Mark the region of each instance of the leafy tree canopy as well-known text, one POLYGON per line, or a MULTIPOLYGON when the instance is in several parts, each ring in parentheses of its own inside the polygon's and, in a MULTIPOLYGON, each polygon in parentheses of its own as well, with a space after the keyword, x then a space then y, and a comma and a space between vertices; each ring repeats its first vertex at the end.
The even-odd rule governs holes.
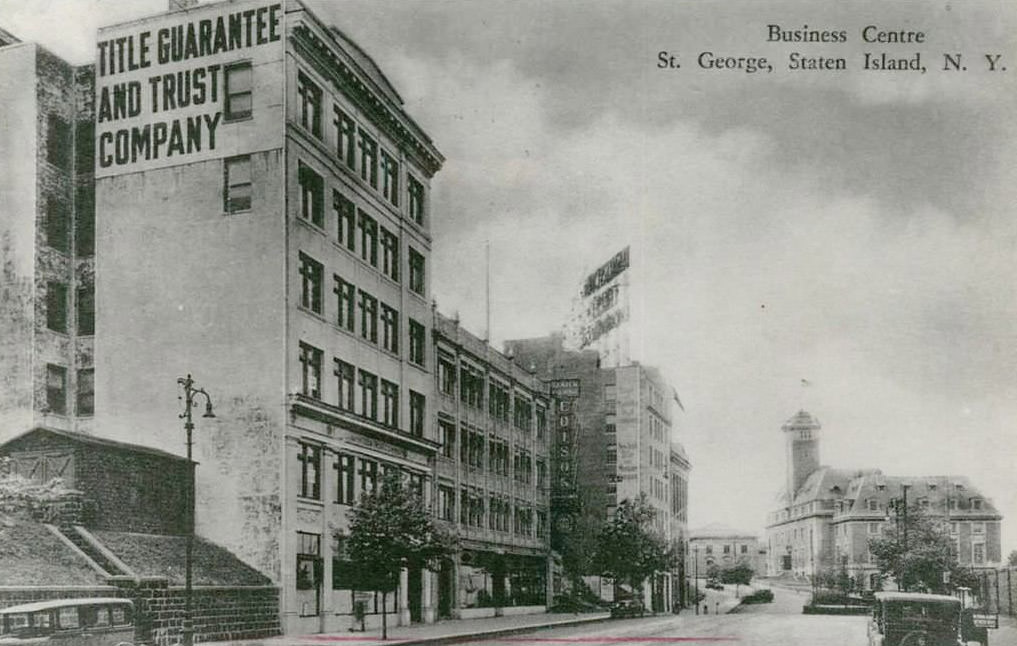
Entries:
POLYGON ((402 475, 394 471, 384 477, 380 486, 373 492, 362 497, 360 501, 350 512, 350 528, 348 537, 336 537, 345 539, 345 552, 354 567, 362 576, 370 578, 379 586, 375 589, 393 590, 401 568, 430 566, 435 569, 439 561, 455 552, 455 537, 437 527, 418 496, 402 484, 402 475))
POLYGON ((869 539, 869 548, 882 575, 893 577, 901 590, 948 593, 958 586, 971 586, 976 582, 970 570, 961 568, 958 563, 948 526, 939 519, 931 518, 917 506, 908 509, 907 520, 900 518, 889 526, 881 536, 869 539))
POLYGON ((676 561, 675 555, 664 539, 651 528, 656 512, 647 501, 644 493, 636 501, 625 499, 617 508, 611 521, 604 525, 597 537, 593 564, 601 575, 613 577, 620 582, 629 584, 633 589, 640 588, 644 580, 654 572, 670 570, 676 561))

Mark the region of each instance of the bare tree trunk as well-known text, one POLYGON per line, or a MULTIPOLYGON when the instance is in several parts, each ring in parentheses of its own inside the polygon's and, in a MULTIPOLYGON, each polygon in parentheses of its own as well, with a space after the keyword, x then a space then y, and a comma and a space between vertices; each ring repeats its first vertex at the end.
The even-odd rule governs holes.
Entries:
POLYGON ((385 640, 387 639, 387 591, 383 589, 382 594, 382 639, 385 640))

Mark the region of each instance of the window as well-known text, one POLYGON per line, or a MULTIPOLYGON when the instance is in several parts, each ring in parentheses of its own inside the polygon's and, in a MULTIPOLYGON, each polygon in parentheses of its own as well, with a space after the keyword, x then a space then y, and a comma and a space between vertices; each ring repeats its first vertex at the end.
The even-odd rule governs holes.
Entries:
POLYGON ((399 316, 398 311, 382 303, 381 308, 382 332, 382 345, 384 349, 395 354, 399 353, 399 316))
POLYGON ((517 429, 528 432, 532 430, 532 401, 518 396, 514 396, 514 424, 517 429))
POLYGON ((322 351, 309 345, 304 343, 300 343, 300 358, 302 379, 301 390, 302 394, 315 399, 320 399, 320 386, 322 355, 322 351))
POLYGON ((424 189, 423 185, 410 175, 407 175, 409 200, 409 216, 417 225, 423 225, 425 208, 424 203, 424 189))
POLYGON ((731 548, 730 550, 731 546, 729 545, 724 545, 723 548, 723 553, 726 554, 730 554, 731 548))
POLYGON ((301 591, 312 591, 305 596, 298 591, 298 602, 301 601, 301 616, 313 616, 320 613, 320 592, 322 581, 322 568, 320 554, 320 535, 303 532, 297 532, 296 581, 296 590, 301 591))
POLYGON ((322 134, 321 127, 321 112, 322 92, 320 87, 312 81, 303 73, 298 73, 298 90, 300 110, 300 119, 301 125, 315 136, 321 138, 322 134))
POLYGON ((378 241, 377 224, 375 220, 362 211, 359 211, 359 219, 358 223, 361 233, 361 258, 373 266, 377 267, 377 253, 378 241))
POLYGON ((971 504, 972 510, 982 510, 983 505, 981 499, 974 498, 976 499, 972 499, 971 504))
POLYGON ((323 205, 324 193, 322 177, 302 162, 298 164, 298 177, 301 190, 300 195, 300 217, 319 227, 323 227, 323 205))
POLYGON ((409 360, 413 363, 421 366, 425 365, 425 327, 411 318, 409 321, 409 360))
POLYGON ((748 546, 746 545, 741 545, 740 548, 740 553, 743 554, 747 554, 748 550, 748 546))
POLYGON ((47 118, 47 161, 60 169, 67 169, 70 165, 72 146, 70 139, 71 129, 68 121, 55 114, 49 114, 47 118))
POLYGON ((224 210, 228 213, 234 213, 251 209, 252 203, 252 183, 251 160, 249 154, 225 159, 224 165, 225 180, 224 201, 224 210))
POLYGON ((712 545, 707 545, 706 548, 705 553, 709 555, 710 555, 713 553, 713 549, 712 545))
POLYGON ((985 522, 971 522, 971 533, 974 535, 985 535, 985 522))
POLYGON ((64 333, 67 333, 68 295, 68 290, 67 285, 61 282, 50 281, 47 285, 47 309, 46 313, 47 323, 47 327, 51 330, 64 333))
POLYGON ((372 188, 377 188, 377 176, 378 170, 377 149, 377 145, 374 139, 367 134, 363 129, 359 129, 359 140, 358 144, 360 151, 360 178, 369 183, 372 188))
POLYGON ((537 538, 546 538, 548 535, 547 513, 543 511, 537 511, 537 538))
POLYGON ((425 258, 410 246, 409 251, 409 286, 410 290, 422 296, 425 295, 425 258))
POLYGON ((76 414, 80 416, 90 416, 94 414, 94 369, 82 369, 77 372, 76 414))
POLYGON ((868 534, 872 535, 879 534, 880 524, 876 522, 867 522, 867 528, 868 534))
POLYGON ((337 137, 337 154, 340 160, 344 162, 351 169, 355 167, 355 158, 356 154, 355 141, 355 123, 353 119, 342 111, 338 106, 334 106, 334 123, 336 127, 337 137))
POLYGON ((66 398, 67 400, 66 368, 64 367, 52 364, 47 364, 47 377, 46 381, 47 389, 46 393, 47 397, 47 405, 51 413, 62 415, 66 414, 67 410, 66 398))
POLYGON ((250 117, 252 113, 252 103, 253 73, 250 61, 233 64, 225 67, 225 120, 236 120, 250 117))
POLYGON ((361 393, 361 405, 360 412, 362 416, 373 420, 377 419, 377 377, 374 375, 363 370, 359 370, 358 379, 358 383, 361 393))
POLYGON ((952 535, 957 535, 959 530, 959 523, 955 521, 951 521, 949 524, 949 533, 952 535))
MULTIPOLYGON (((76 188, 75 207, 76 211, 74 220, 75 228, 75 245, 77 255, 83 257, 93 256, 95 245, 95 195, 93 182, 81 182, 76 188)), ((78 125, 79 134, 94 129, 90 124, 88 128, 78 125)), ((87 162, 89 169, 93 163, 92 156, 88 155, 87 162)), ((86 133, 88 137, 88 146, 92 146, 91 133, 86 133)))
POLYGON ((361 329, 360 333, 361 337, 373 343, 377 343, 377 328, 378 316, 377 299, 360 289, 359 294, 359 305, 361 316, 361 329))
POLYGON ((321 450, 320 446, 300 443, 299 447, 298 458, 300 465, 301 482, 299 495, 305 498, 320 499, 320 478, 321 450))
POLYGON ((424 423, 426 412, 426 399, 424 395, 420 393, 410 390, 410 418, 409 433, 417 437, 423 437, 424 431, 424 423))
POLYGON ((366 495, 374 492, 376 486, 378 475, 378 462, 362 459, 360 461, 360 471, 359 469, 361 495, 366 495))
POLYGON ((95 327, 94 304, 94 285, 88 284, 77 289, 77 333, 80 335, 94 335, 95 327))
POLYGON ((497 475, 504 476, 509 476, 509 448, 506 442, 493 439, 489 441, 489 447, 488 468, 497 475))
POLYGON ((508 387, 491 378, 488 387, 488 412, 495 420, 507 422, 509 417, 510 399, 508 387))
POLYGON ((445 395, 454 396, 456 379, 456 372, 455 363, 453 359, 445 355, 439 355, 438 362, 438 381, 440 392, 445 395))
POLYGON ((985 543, 972 543, 972 562, 977 565, 985 563, 985 543))
POLYGON ((337 315, 336 324, 341 328, 351 332, 355 332, 355 286, 334 274, 334 292, 337 297, 337 315))
POLYGON ((337 220, 337 233, 338 241, 341 245, 345 245, 352 252, 355 248, 355 231, 356 213, 355 204, 350 200, 337 191, 333 191, 333 210, 335 211, 337 220))
POLYGON ((381 422, 387 426, 398 429, 399 389, 398 385, 383 379, 381 384, 382 417, 381 422))
POLYGON ((530 483, 532 480, 532 465, 531 458, 528 452, 519 450, 515 453, 513 464, 514 479, 521 483, 530 483))
POLYGON ((878 511, 878 501, 875 499, 867 499, 867 509, 870 511, 878 511))
POLYGON ((485 445, 485 439, 484 435, 478 432, 472 431, 469 434, 469 448, 467 461, 469 466, 477 468, 483 468, 484 453, 485 445))
POLYGON ((445 485, 439 485, 438 490, 439 514, 440 518, 446 521, 453 521, 455 512, 455 492, 453 488, 445 485))
POLYGON ((389 231, 384 227, 380 227, 380 232, 382 251, 382 270, 383 274, 397 283, 399 280, 399 237, 389 231))
POLYGON ((547 466, 545 461, 541 459, 537 459, 536 463, 537 469, 537 485, 539 489, 545 489, 547 486, 547 466))
POLYGON ((382 149, 381 154, 382 185, 381 189, 383 197, 393 205, 398 205, 398 182, 399 164, 390 154, 382 149))
POLYGON ((547 411, 545 406, 537 405, 535 409, 537 438, 540 439, 544 438, 547 430, 547 411))
POLYGON ((351 505, 354 503, 354 458, 352 455, 338 454, 334 466, 337 473, 337 483, 336 502, 340 504, 351 505))
POLYGON ((460 400, 473 408, 483 408, 484 376, 480 371, 464 364, 460 367, 460 400))
POLYGON ((300 263, 300 272, 302 279, 301 306, 318 314, 322 314, 322 297, 323 265, 301 251, 299 255, 300 263))
POLYGON ((69 229, 70 223, 70 214, 68 206, 61 200, 52 195, 47 198, 46 229, 46 236, 48 247, 64 252, 69 251, 70 233, 69 229))
POLYGON ((337 378, 337 404, 340 409, 351 412, 354 412, 354 366, 339 359, 334 359, 334 374, 337 378))
POLYGON ((454 459, 455 455, 456 435, 456 429, 454 424, 444 419, 439 419, 438 421, 441 443, 441 455, 446 458, 454 459))
POLYGON ((948 508, 951 512, 952 511, 957 509, 957 500, 953 498, 949 498, 948 501, 948 508))

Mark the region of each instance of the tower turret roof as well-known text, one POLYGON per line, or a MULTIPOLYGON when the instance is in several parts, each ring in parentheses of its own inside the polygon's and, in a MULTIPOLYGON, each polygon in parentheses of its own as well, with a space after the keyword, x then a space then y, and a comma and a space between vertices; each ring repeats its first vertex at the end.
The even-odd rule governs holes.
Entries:
POLYGON ((781 427, 783 431, 790 431, 804 429, 817 429, 821 428, 820 422, 809 413, 803 410, 800 410, 793 416, 781 427))

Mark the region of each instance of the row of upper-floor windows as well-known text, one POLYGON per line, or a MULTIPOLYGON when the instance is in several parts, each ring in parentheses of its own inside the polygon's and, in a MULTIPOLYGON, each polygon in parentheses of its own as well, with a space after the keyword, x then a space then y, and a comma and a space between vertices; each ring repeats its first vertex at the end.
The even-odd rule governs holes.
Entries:
MULTIPOLYGON (((323 141, 327 140, 339 160, 364 182, 379 193, 383 199, 397 208, 400 204, 401 195, 400 178, 400 164, 395 155, 379 145, 377 139, 353 118, 349 112, 336 105, 332 106, 332 128, 326 134, 323 115, 324 101, 322 88, 304 73, 299 72, 297 86, 297 104, 299 108, 299 121, 302 127, 313 136, 323 141)), ((424 185, 411 174, 406 172, 406 184, 407 214, 412 221, 423 227, 425 215, 424 185)))
MULTIPOLYGON (((300 306, 314 313, 329 318, 340 328, 354 334, 359 331, 359 336, 366 341, 376 345, 380 344, 383 349, 397 356, 400 351, 400 315, 399 311, 337 274, 333 274, 333 288, 335 311, 334 316, 328 316, 324 291, 325 270, 324 265, 302 251, 299 256, 301 281, 300 306)), ((426 365, 426 332, 423 324, 408 316, 408 358, 410 362, 422 367, 426 365)))
MULTIPOLYGON (((521 483, 532 483, 534 476, 534 461, 529 450, 518 448, 513 449, 508 441, 494 436, 488 437, 481 431, 462 426, 457 429, 456 424, 440 416, 438 422, 440 449, 440 454, 443 458, 454 460, 458 457, 460 464, 479 470, 486 470, 495 475, 508 476, 521 483)), ((536 457, 536 485, 541 488, 547 487, 548 472, 546 459, 536 457)))
MULTIPOLYGON (((333 457, 332 466, 334 473, 333 485, 334 503, 353 506, 362 496, 372 494, 392 472, 401 473, 403 484, 409 487, 414 494, 423 499, 424 495, 424 476, 415 472, 402 470, 396 465, 337 451, 333 457)), ((301 442, 296 455, 297 465, 300 481, 297 493, 299 497, 314 500, 322 500, 327 477, 323 472, 323 460, 326 450, 323 446, 308 442, 301 442)))
MULTIPOLYGON (((342 410, 397 430, 401 428, 399 419, 400 403, 400 386, 339 358, 333 358, 333 374, 335 378, 334 401, 329 403, 342 410)), ((325 401, 322 390, 323 351, 306 343, 299 343, 299 355, 301 378, 301 394, 314 399, 325 401)), ((405 430, 413 436, 423 437, 426 424, 426 396, 409 388, 409 422, 405 430)))
MULTIPOLYGON (((331 193, 331 211, 334 215, 336 242, 395 282, 401 281, 401 243, 398 235, 384 226, 357 205, 348 195, 334 188, 331 193)), ((253 178, 250 154, 226 159, 224 167, 224 210, 230 214, 252 209, 253 178)), ((325 206, 326 194, 324 177, 302 162, 298 162, 299 205, 298 214, 302 220, 322 230, 326 229, 325 206)), ((408 289, 421 296, 426 296, 426 260, 423 254, 412 246, 408 246, 408 289)))
POLYGON ((85 284, 77 288, 73 307, 70 301, 70 290, 67 283, 59 281, 48 281, 46 285, 46 325, 49 330, 67 334, 70 330, 70 323, 72 319, 76 321, 75 330, 76 334, 86 336, 94 335, 95 327, 95 305, 94 284, 85 284))
POLYGON ((483 409, 486 389, 487 410, 489 415, 496 420, 508 423, 510 417, 514 426, 520 430, 529 432, 536 428, 538 436, 543 436, 547 429, 547 407, 519 394, 510 393, 511 388, 495 379, 488 379, 482 371, 465 363, 461 364, 457 371, 455 359, 445 354, 439 354, 436 376, 439 393, 455 398, 457 384, 459 389, 459 397, 462 402, 474 408, 483 409))
MULTIPOLYGON (((960 497, 949 497, 934 501, 927 497, 918 497, 910 500, 908 504, 913 507, 929 511, 945 509, 951 511, 963 509, 974 511, 984 511, 984 502, 981 498, 973 497, 966 498, 960 497)), ((876 498, 867 498, 864 503, 864 510, 874 512, 898 509, 903 510, 904 506, 903 499, 895 499, 887 501, 876 498)), ((835 507, 838 512, 851 511, 854 505, 854 500, 848 499, 835 502, 835 507)))
MULTIPOLYGON (((463 487, 460 492, 458 502, 460 524, 468 527, 487 528, 495 531, 510 532, 517 535, 533 537, 536 529, 536 537, 543 538, 548 535, 548 518, 546 510, 536 509, 517 500, 514 504, 509 498, 496 495, 485 496, 483 492, 463 487), (534 517, 537 523, 534 528, 534 517)), ((438 517, 450 522, 455 522, 457 501, 456 492, 452 486, 438 485, 438 517)))
POLYGON ((727 555, 736 553, 741 554, 749 554, 749 546, 745 544, 724 544, 717 546, 710 544, 706 544, 704 547, 704 555, 713 555, 717 551, 720 553, 727 555))
MULTIPOLYGON (((69 398, 68 371, 67 367, 55 364, 46 364, 46 406, 47 412, 58 415, 66 415, 71 413, 69 398)), ((94 412, 94 368, 78 369, 76 376, 76 387, 73 414, 79 416, 92 416, 94 412)))

